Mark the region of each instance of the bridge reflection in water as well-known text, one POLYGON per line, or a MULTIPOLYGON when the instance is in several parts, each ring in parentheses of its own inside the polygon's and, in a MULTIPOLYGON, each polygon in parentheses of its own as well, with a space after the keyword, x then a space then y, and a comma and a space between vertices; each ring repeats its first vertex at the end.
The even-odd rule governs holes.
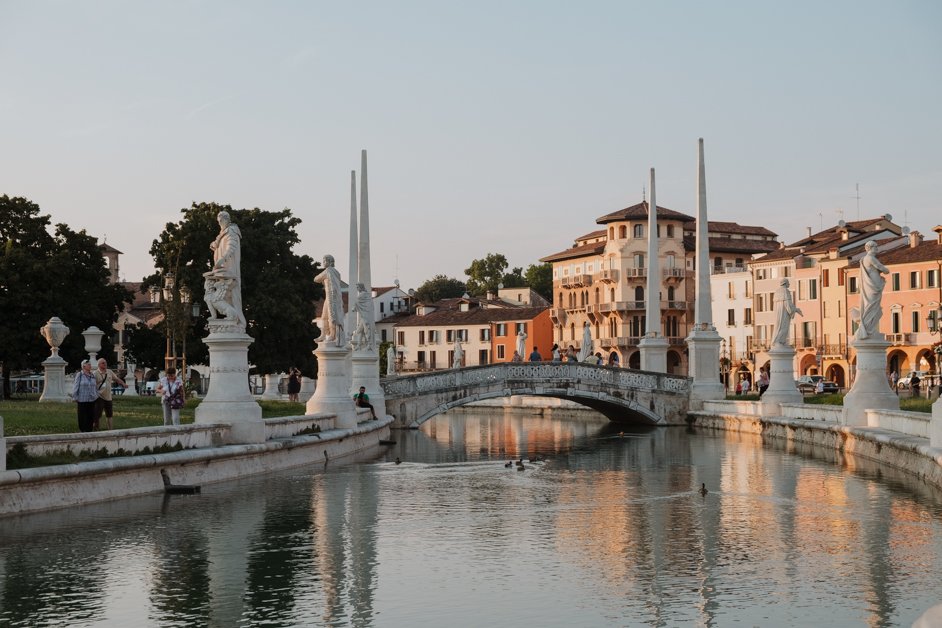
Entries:
POLYGON ((567 399, 598 411, 613 421, 646 425, 683 425, 689 406, 690 377, 582 363, 539 362, 535 363, 505 363, 385 378, 382 383, 388 413, 396 417, 396 427, 417 427, 429 419, 450 409, 477 401, 521 395, 567 399))
POLYGON ((206 487, 202 496, 149 497, 6 520, 0 529, 0 625, 25 626, 84 624, 138 625, 417 626, 512 624, 539 617, 553 625, 817 625, 825 618, 832 625, 907 625, 937 600, 942 573, 942 495, 908 476, 809 446, 763 444, 759 437, 729 433, 690 434, 683 428, 625 429, 592 412, 546 420, 524 409, 485 411, 459 409, 397 436, 398 443, 373 459, 336 467, 333 463, 206 487), (503 466, 510 459, 524 459, 525 471, 503 466), (705 498, 695 491, 702 482, 710 488, 705 498), (545 462, 528 463, 540 453, 545 462))

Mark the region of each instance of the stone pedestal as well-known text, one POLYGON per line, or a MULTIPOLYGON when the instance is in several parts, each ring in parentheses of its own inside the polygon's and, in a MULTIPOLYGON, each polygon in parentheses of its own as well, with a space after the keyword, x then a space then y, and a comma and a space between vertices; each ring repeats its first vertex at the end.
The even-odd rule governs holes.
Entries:
POLYGON ((301 402, 305 403, 314 395, 316 388, 316 380, 305 377, 302 377, 301 386, 298 398, 301 402))
POLYGON ((899 410, 899 398, 890 388, 886 374, 886 349, 891 345, 884 340, 883 334, 877 334, 865 340, 853 340, 852 345, 856 349, 857 359, 856 377, 851 390, 844 396, 843 411, 843 424, 851 426, 867 426, 866 409, 899 410))
POLYGON ((341 348, 323 343, 314 352, 318 362, 318 378, 315 392, 306 403, 306 413, 311 414, 321 412, 336 414, 336 428, 354 428, 357 423, 356 412, 351 392, 351 372, 348 348, 341 348))
POLYGON ((129 397, 135 397, 139 395, 136 389, 136 364, 127 364, 127 372, 124 378, 124 380, 127 385, 125 390, 122 396, 129 397))
POLYGON ((254 341, 239 327, 209 323, 211 333, 203 341, 209 349, 210 382, 207 394, 195 411, 195 423, 228 423, 232 425, 231 434, 233 443, 259 443, 265 441, 265 430, 261 415, 261 408, 250 393, 248 385, 249 367, 247 357, 248 346, 254 341))
POLYGON ((44 385, 43 392, 39 400, 41 402, 70 402, 69 393, 66 389, 65 378, 65 373, 66 361, 56 354, 49 357, 42 364, 44 368, 44 385))
POLYGON ((929 426, 929 431, 930 447, 942 449, 942 396, 932 404, 932 417, 929 426))
POLYGON ((376 413, 378 417, 386 416, 386 408, 384 392, 380 384, 379 371, 379 361, 377 352, 368 350, 355 350, 352 355, 352 378, 350 394, 351 396, 359 391, 359 386, 364 386, 376 413))
POLYGON ((690 408, 694 410, 702 409, 704 400, 721 400, 725 398, 725 390, 720 378, 719 367, 721 338, 712 325, 702 326, 693 330, 686 340, 688 348, 688 373, 693 379, 690 395, 690 408))
POLYGON ((260 398, 266 400, 281 400, 281 395, 278 390, 278 385, 281 378, 281 374, 267 374, 265 377, 265 389, 260 398))
POLYGON ((641 370, 663 373, 667 373, 667 362, 666 357, 669 344, 666 338, 658 335, 649 335, 642 338, 639 343, 640 355, 640 364, 641 370))
MULTIPOLYGON (((794 373, 795 348, 785 345, 775 345, 768 351, 771 362, 769 376, 770 380, 768 389, 761 397, 764 416, 780 416, 782 403, 803 403, 802 393, 797 388, 794 373)), ((756 381, 752 384, 757 386, 756 381)))

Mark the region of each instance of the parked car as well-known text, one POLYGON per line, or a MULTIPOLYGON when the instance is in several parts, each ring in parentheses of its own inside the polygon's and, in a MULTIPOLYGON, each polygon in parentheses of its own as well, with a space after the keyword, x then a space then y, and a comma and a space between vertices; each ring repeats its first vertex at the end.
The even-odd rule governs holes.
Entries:
POLYGON ((918 375, 922 387, 926 387, 926 379, 928 375, 928 371, 914 371, 903 377, 897 381, 897 390, 911 390, 911 382, 913 375, 918 375))
POLYGON ((802 394, 811 394, 816 392, 817 386, 819 381, 823 381, 823 391, 825 394, 836 393, 840 390, 838 386, 834 381, 825 380, 823 376, 819 375, 806 375, 798 378, 796 382, 797 387, 802 394))

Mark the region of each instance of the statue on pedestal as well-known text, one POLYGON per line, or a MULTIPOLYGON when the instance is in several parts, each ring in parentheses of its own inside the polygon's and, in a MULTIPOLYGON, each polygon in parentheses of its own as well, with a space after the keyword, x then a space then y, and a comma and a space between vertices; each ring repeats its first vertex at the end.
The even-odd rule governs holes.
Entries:
POLYGON ((356 326, 353 333, 352 342, 354 349, 365 349, 372 350, 375 346, 375 329, 373 300, 369 292, 366 291, 364 284, 358 282, 356 299, 352 304, 353 311, 356 312, 356 326))
POLYGON ((333 256, 325 255, 323 259, 324 270, 313 279, 317 283, 323 283, 325 290, 325 300, 321 316, 321 324, 322 334, 315 342, 331 342, 337 347, 343 347, 346 343, 344 327, 344 315, 342 299, 342 288, 339 270, 334 267, 335 262, 333 256))
POLYGON ((588 356, 592 354, 593 344, 591 332, 591 327, 589 323, 585 321, 583 328, 583 335, 582 344, 578 356, 578 361, 583 362, 588 356))
POLYGON ((788 337, 792 319, 797 314, 803 315, 802 311, 796 307, 789 286, 789 279, 783 278, 780 283, 780 286, 774 294, 775 332, 772 341, 772 346, 788 346, 788 337))
POLYGON ((461 368, 464 354, 464 351, 462 346, 460 337, 456 337, 454 346, 453 355, 453 359, 452 368, 461 368))
POLYGON ((860 292, 861 296, 860 315, 860 322, 854 336, 855 340, 863 340, 875 335, 879 332, 879 323, 882 316, 881 300, 886 281, 881 275, 889 273, 889 269, 877 259, 875 252, 877 246, 876 242, 871 240, 866 243, 865 247, 866 253, 860 262, 860 292))
POLYGON ((396 353, 394 345, 390 345, 387 349, 386 354, 387 363, 387 367, 386 371, 388 376, 394 376, 396 373, 396 353))
POLYGON ((221 230, 210 247, 213 251, 213 268, 204 274, 204 299, 210 314, 210 324, 221 315, 225 321, 233 323, 244 328, 246 323, 242 310, 240 261, 241 257, 241 233, 237 225, 232 223, 228 212, 220 211, 216 217, 221 230))
POLYGON ((527 336, 526 332, 521 329, 518 333, 517 337, 516 350, 519 355, 523 358, 526 354, 525 348, 527 336))

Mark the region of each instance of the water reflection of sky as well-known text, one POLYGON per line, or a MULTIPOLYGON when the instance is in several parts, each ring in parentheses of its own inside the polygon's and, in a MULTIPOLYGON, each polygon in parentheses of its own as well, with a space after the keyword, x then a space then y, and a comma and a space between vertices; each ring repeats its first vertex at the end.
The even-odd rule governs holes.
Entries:
POLYGON ((397 444, 359 462, 323 465, 206 487, 202 496, 153 496, 0 521, 0 626, 88 625, 473 626, 540 620, 541 625, 814 625, 907 625, 942 596, 942 499, 938 491, 904 475, 828 451, 725 432, 689 434, 682 428, 627 432, 594 416, 534 416, 522 410, 457 411, 415 430, 394 433, 397 444), (523 458, 525 471, 505 467, 506 462, 523 458), (710 490, 705 497, 695 491, 703 482, 710 490))

